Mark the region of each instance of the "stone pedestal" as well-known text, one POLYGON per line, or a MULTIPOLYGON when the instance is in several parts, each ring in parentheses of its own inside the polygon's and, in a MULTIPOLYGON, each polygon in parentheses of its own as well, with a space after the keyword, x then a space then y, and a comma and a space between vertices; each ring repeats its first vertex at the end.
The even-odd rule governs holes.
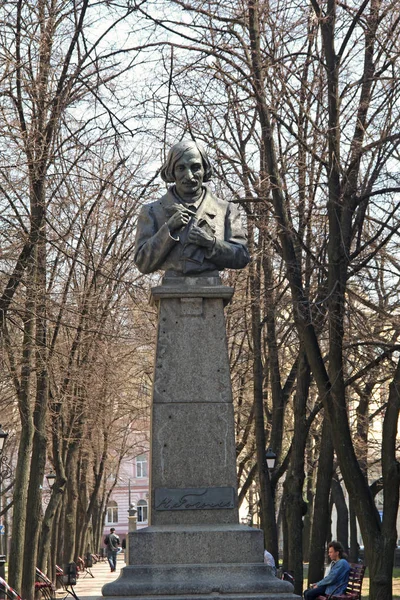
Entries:
POLYGON ((161 286, 152 289, 152 297, 159 307, 158 333, 154 377, 151 435, 150 478, 151 499, 150 508, 150 527, 129 533, 129 565, 122 570, 119 578, 103 587, 103 596, 139 598, 145 600, 202 600, 219 597, 223 600, 295 600, 291 584, 273 577, 272 569, 263 564, 263 531, 238 524, 235 445, 233 408, 223 306, 232 298, 233 289, 222 285, 219 276, 181 277, 166 277, 161 286))

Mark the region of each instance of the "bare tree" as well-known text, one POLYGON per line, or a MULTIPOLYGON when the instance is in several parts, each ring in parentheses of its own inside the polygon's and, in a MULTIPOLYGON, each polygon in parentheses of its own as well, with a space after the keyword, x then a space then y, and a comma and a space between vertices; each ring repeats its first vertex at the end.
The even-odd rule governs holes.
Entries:
MULTIPOLYGON (((60 286, 59 280, 49 268, 50 261, 55 259, 54 267, 61 267, 63 263, 50 247, 64 244, 72 231, 73 219, 80 219, 85 215, 78 194, 71 194, 77 169, 88 172, 87 166, 96 154, 112 147, 117 158, 107 155, 114 172, 121 168, 131 151, 131 145, 123 157, 120 148, 121 139, 125 136, 132 140, 138 129, 128 108, 133 95, 123 92, 121 76, 135 64, 140 46, 127 48, 126 39, 116 51, 112 32, 122 30, 121 24, 134 15, 138 7, 128 2, 125 6, 89 6, 87 0, 76 2, 40 1, 31 5, 17 0, 1 7, 2 32, 1 41, 2 149, 5 158, 1 168, 2 205, 7 209, 3 214, 2 227, 8 229, 3 265, 1 311, 2 325, 14 328, 5 339, 21 420, 21 432, 14 501, 14 522, 10 558, 10 583, 28 599, 32 598, 41 522, 41 490, 47 455, 47 423, 49 412, 51 362, 58 333, 54 332, 52 342, 49 336, 49 299, 53 286, 60 286), (61 238, 55 239, 53 233, 57 228, 51 206, 58 205, 62 214, 61 238), (72 198, 78 208, 74 216, 69 209, 72 198), (7 339, 19 342, 16 346, 7 343, 7 339), (25 518, 28 503, 30 519, 25 518)), ((117 220, 117 230, 108 230, 109 239, 104 244, 103 254, 107 257, 117 240, 123 237, 123 218, 117 220)), ((81 303, 82 319, 77 328, 82 333, 91 314, 90 295, 81 303)), ((96 284, 102 264, 91 265, 92 256, 87 254, 88 273, 93 272, 91 287, 96 284)), ((83 340, 87 348, 71 354, 75 360, 89 360, 92 346, 83 340)), ((109 285, 103 311, 112 310, 113 288, 109 285)), ((104 189, 110 182, 110 172, 96 177, 104 189)), ((83 226, 78 248, 85 246, 87 232, 83 226)), ((74 389, 74 398, 83 401, 82 386, 74 389)), ((101 327, 104 317, 99 306, 97 328, 101 327)), ((61 303, 58 319, 66 316, 61 303)), ((71 279, 64 285, 64 294, 68 293, 71 279)), ((78 252, 72 261, 76 265, 81 258, 78 252)), ((77 240, 70 238, 67 243, 73 248, 77 240)), ((60 471, 61 488, 66 474, 60 471)), ((140 163, 141 155, 138 151, 136 164, 140 163)), ((122 252, 131 246, 130 240, 122 252)), ((77 433, 74 422, 71 430, 77 433)))
MULTIPOLYGON (((359 463, 348 416, 350 379, 371 369, 371 360, 361 351, 365 343, 358 337, 359 358, 354 373, 354 352, 347 347, 348 323, 352 323, 347 298, 359 286, 369 305, 363 317, 378 309, 376 280, 391 278, 397 288, 400 275, 392 262, 389 272, 376 267, 375 259, 398 247, 398 180, 391 166, 398 156, 398 79, 396 55, 399 13, 391 2, 367 0, 359 6, 341 5, 333 0, 326 5, 315 0, 299 9, 284 1, 272 5, 252 0, 244 4, 202 5, 197 2, 174 2, 175 7, 160 24, 166 32, 163 43, 174 47, 165 88, 182 108, 172 119, 175 126, 183 122, 181 133, 215 140, 215 155, 221 160, 231 156, 224 184, 237 190, 243 182, 239 157, 244 148, 253 150, 253 161, 246 161, 254 192, 262 190, 260 197, 274 214, 276 225, 275 249, 284 262, 292 296, 294 316, 300 340, 326 413, 343 478, 361 527, 371 571, 371 599, 390 597, 399 480, 394 441, 400 402, 396 390, 398 367, 393 365, 393 380, 384 415, 381 463, 385 491, 384 516, 381 524, 369 487, 361 456, 359 463), (242 146, 232 132, 246 124, 248 136, 242 146), (180 42, 170 36, 172 30, 181 36, 180 42)), ((397 345, 393 343, 382 353, 380 334, 375 336, 372 344, 388 365, 397 345)), ((397 311, 397 290, 388 312, 397 311)), ((232 197, 240 201, 240 192, 232 197)), ((170 101, 168 115, 172 114, 170 101)))

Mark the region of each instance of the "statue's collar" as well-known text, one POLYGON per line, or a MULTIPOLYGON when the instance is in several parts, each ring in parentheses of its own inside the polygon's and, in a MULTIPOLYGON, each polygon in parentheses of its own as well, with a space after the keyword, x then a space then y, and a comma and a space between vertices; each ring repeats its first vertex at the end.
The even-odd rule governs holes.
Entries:
POLYGON ((193 211, 193 208, 196 212, 204 200, 206 193, 206 189, 203 185, 202 190, 202 192, 200 196, 200 197, 195 200, 191 201, 184 201, 178 194, 176 189, 176 185, 170 187, 169 190, 174 197, 174 198, 176 202, 185 206, 189 208, 190 206, 193 211))
POLYGON ((188 207, 190 206, 194 206, 197 212, 201 208, 201 212, 206 212, 210 214, 216 214, 216 206, 215 208, 216 201, 211 191, 207 187, 203 185, 203 194, 200 199, 195 202, 189 203, 183 202, 175 192, 175 186, 171 186, 168 190, 166 194, 162 197, 161 202, 164 208, 170 207, 177 204, 183 204, 188 207))

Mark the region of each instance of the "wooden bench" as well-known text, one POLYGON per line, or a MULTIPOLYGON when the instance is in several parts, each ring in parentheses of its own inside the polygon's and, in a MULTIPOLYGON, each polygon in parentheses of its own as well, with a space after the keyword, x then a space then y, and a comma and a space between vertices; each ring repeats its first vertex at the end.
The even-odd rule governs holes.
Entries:
POLYGON ((86 573, 87 574, 88 574, 93 578, 95 577, 94 576, 91 570, 91 569, 93 565, 96 561, 96 559, 92 553, 88 552, 85 556, 84 561, 84 569, 86 573))
POLYGON ((101 547, 99 553, 97 554, 99 562, 107 562, 106 552, 104 547, 101 547))
POLYGON ((53 584, 50 580, 40 569, 36 567, 36 574, 35 591, 40 592, 46 600, 53 600, 54 596, 56 590, 53 584))
POLYGON ((22 600, 21 596, 10 586, 8 584, 4 579, 0 577, 0 592, 6 597, 10 600, 22 600))
POLYGON ((56 570, 56 584, 58 589, 64 589, 65 591, 64 576, 64 572, 62 568, 58 565, 55 566, 56 570))
MULTIPOLYGON (((350 563, 350 567, 349 578, 345 592, 342 594, 337 594, 335 589, 332 593, 325 596, 319 596, 316 600, 361 600, 361 595, 362 585, 366 567, 361 564, 350 563)), ((338 589, 342 586, 338 586, 337 590, 338 589)))
MULTIPOLYGON (((67 592, 63 590, 60 595, 55 588, 49 578, 36 567, 36 573, 35 592, 39 592, 47 600, 64 600, 66 596, 67 592)), ((22 598, 4 579, 0 577, 0 595, 7 598, 10 600, 22 600, 22 598)))
POLYGON ((93 555, 92 553, 93 564, 97 564, 95 563, 100 562, 102 561, 102 557, 99 554, 95 553, 93 555))
POLYGON ((79 573, 82 574, 82 578, 84 578, 88 575, 89 575, 93 578, 95 577, 94 576, 91 570, 92 564, 93 564, 90 552, 85 558, 78 556, 77 561, 76 559, 77 568, 79 573))
POLYGON ((66 571, 56 564, 56 577, 57 585, 62 588, 61 593, 64 592, 64 598, 68 594, 72 595, 76 600, 80 600, 79 599, 75 592, 74 587, 76 584, 79 577, 79 571, 76 563, 73 562, 66 565, 66 571))

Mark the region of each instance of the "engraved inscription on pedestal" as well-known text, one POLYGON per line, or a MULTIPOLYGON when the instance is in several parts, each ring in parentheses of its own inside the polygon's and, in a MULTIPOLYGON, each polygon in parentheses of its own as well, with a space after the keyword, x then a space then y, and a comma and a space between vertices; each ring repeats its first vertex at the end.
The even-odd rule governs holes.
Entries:
POLYGON ((231 509, 235 508, 236 493, 233 487, 213 487, 209 488, 189 488, 185 489, 181 488, 157 488, 154 490, 155 494, 155 510, 159 511, 184 510, 201 510, 224 509, 231 509))

